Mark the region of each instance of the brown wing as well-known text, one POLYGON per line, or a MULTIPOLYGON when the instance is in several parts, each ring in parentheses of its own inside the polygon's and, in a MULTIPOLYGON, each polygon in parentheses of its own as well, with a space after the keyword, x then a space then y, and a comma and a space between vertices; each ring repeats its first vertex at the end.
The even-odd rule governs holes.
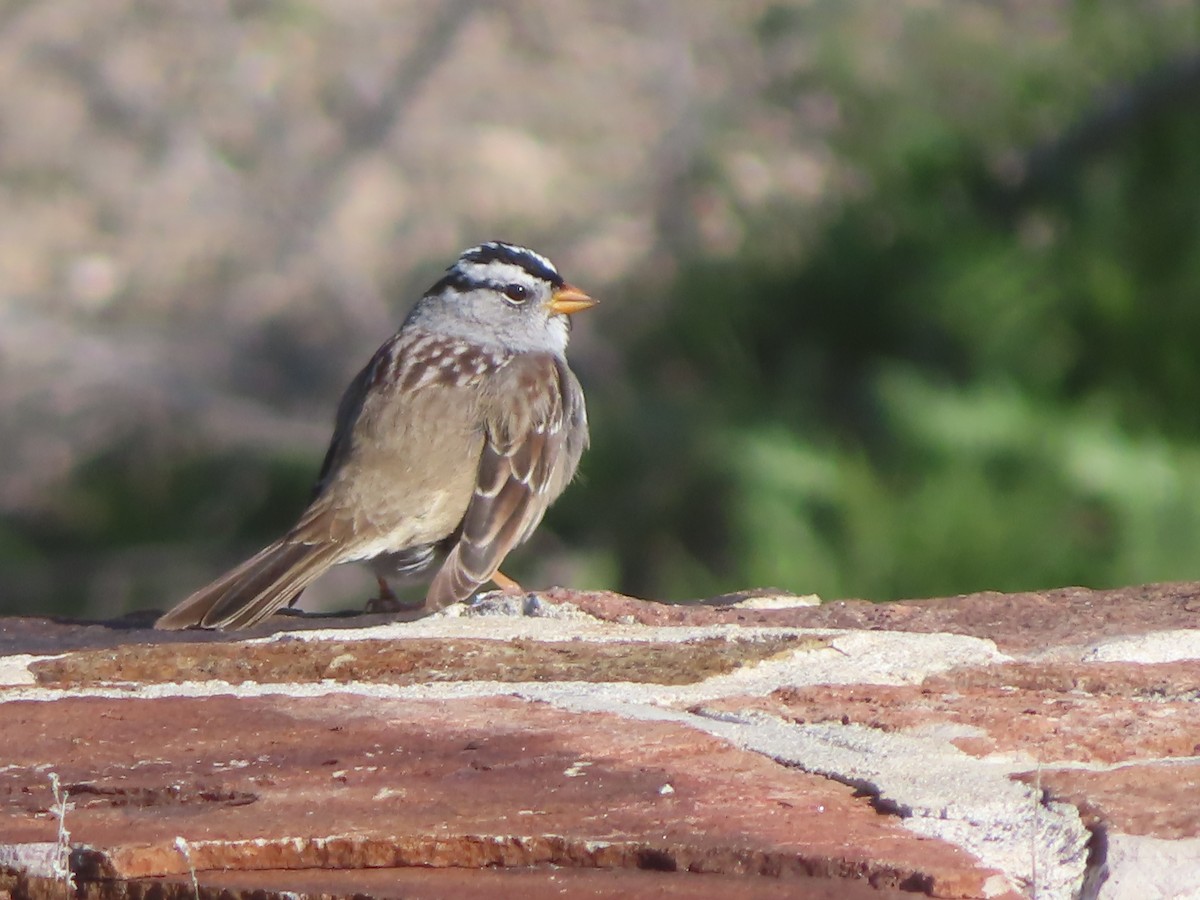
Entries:
POLYGON ((499 371, 488 390, 484 406, 485 441, 479 465, 475 490, 455 542, 427 592, 426 605, 434 609, 466 599, 493 575, 511 549, 528 538, 540 522, 550 503, 559 495, 573 476, 587 439, 586 415, 577 381, 562 361, 550 355, 529 354, 516 357, 499 371))
POLYGON ((401 335, 399 334, 384 343, 376 352, 368 364, 360 370, 342 394, 336 411, 334 431, 320 470, 313 486, 312 499, 320 495, 330 476, 342 462, 348 452, 354 425, 362 411, 369 390, 373 387, 378 387, 387 376, 389 368, 395 365, 394 360, 399 349, 401 335))

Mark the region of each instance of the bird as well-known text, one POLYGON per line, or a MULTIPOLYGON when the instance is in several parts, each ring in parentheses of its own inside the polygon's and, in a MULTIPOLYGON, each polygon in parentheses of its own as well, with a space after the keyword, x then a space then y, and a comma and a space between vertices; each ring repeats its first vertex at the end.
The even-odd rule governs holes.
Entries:
POLYGON ((167 611, 155 623, 156 629, 242 629, 260 622, 285 605, 293 605, 305 588, 332 566, 353 562, 369 564, 377 579, 382 602, 395 601, 389 582, 414 580, 433 572, 424 603, 429 611, 466 600, 489 581, 511 591, 520 587, 498 570, 510 550, 527 540, 574 476, 590 438, 583 389, 565 360, 573 315, 597 304, 595 299, 564 280, 550 260, 533 250, 504 241, 492 241, 467 249, 418 300, 400 326, 349 384, 337 407, 333 433, 309 503, 288 533, 167 611))

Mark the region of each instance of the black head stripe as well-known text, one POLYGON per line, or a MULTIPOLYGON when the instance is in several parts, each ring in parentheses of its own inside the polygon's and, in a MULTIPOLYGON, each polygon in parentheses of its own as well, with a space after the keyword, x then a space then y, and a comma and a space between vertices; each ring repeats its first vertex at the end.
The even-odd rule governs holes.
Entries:
POLYGON ((427 294, 432 295, 441 293, 449 288, 459 293, 465 293, 482 287, 486 287, 488 283, 479 281, 468 276, 456 267, 451 267, 443 277, 428 289, 427 294))
POLYGON ((562 285, 564 281, 557 271, 543 258, 524 248, 503 242, 493 241, 481 245, 462 254, 461 261, 483 264, 499 262, 515 265, 523 269, 532 276, 543 280, 557 287, 562 285))

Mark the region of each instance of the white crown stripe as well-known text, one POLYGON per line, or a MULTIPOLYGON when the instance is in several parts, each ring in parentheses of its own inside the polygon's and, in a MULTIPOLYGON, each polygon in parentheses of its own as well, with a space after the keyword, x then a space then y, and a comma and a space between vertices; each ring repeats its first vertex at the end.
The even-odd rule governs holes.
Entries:
POLYGON ((447 271, 455 271, 469 277, 468 266, 485 268, 496 265, 506 265, 522 271, 526 275, 550 281, 560 281, 561 277, 556 267, 548 258, 537 252, 527 248, 502 242, 486 242, 463 252, 456 263, 447 271))
POLYGON ((549 259, 536 251, 522 246, 495 241, 483 243, 463 252, 459 258, 482 254, 486 251, 501 251, 506 250, 512 254, 526 256, 536 261, 549 270, 557 274, 557 269, 549 259))

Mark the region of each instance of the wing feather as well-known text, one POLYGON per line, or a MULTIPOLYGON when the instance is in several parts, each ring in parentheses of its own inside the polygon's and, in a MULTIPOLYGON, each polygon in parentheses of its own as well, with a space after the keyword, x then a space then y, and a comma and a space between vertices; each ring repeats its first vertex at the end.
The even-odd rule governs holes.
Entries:
POLYGON ((433 609, 466 599, 493 576, 509 552, 533 533, 551 502, 562 492, 574 473, 586 441, 586 416, 578 383, 562 361, 550 355, 532 354, 516 358, 498 374, 485 409, 485 440, 479 464, 475 490, 456 541, 430 587, 425 603, 433 609))

